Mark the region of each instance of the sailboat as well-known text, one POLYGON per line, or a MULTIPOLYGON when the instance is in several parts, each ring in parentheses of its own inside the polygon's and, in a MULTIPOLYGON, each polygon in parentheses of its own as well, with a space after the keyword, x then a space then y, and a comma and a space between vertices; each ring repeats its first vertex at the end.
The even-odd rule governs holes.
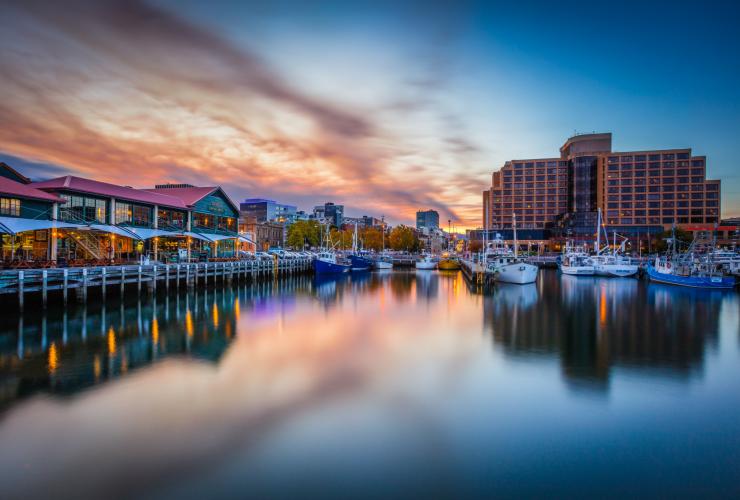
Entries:
POLYGON ((677 250, 674 224, 671 240, 671 253, 664 256, 658 256, 653 263, 648 263, 647 272, 651 281, 662 283, 696 288, 711 289, 733 289, 736 283, 734 276, 726 276, 721 267, 715 259, 713 252, 701 254, 696 251, 697 239, 693 240, 686 252, 680 254, 677 250))
POLYGON ((572 242, 568 241, 563 251, 563 255, 559 264, 559 268, 563 274, 569 275, 588 276, 594 275, 595 271, 594 266, 589 254, 583 246, 575 246, 572 242))
POLYGON ((385 226, 383 223, 382 230, 382 251, 379 257, 375 258, 374 264, 375 268, 379 270, 386 269, 393 269, 393 260, 391 255, 387 254, 385 247, 385 226))
POLYGON ((328 224, 327 226, 327 235, 326 235, 324 248, 319 252, 313 262, 313 266, 315 274, 341 274, 350 272, 351 265, 339 262, 335 252, 329 248, 328 224))
POLYGON ((518 256, 518 246, 516 220, 516 214, 513 214, 514 250, 513 252, 505 245, 499 234, 494 242, 494 251, 486 257, 486 271, 494 274, 494 281, 503 283, 522 284, 534 283, 537 278, 539 269, 537 266, 527 263, 518 256))
POLYGON ((420 257, 415 263, 415 268, 418 270, 434 270, 437 266, 437 262, 431 254, 423 253, 420 257))
POLYGON ((601 231, 603 230, 606 238, 606 230, 602 223, 602 215, 601 208, 598 209, 597 230, 596 254, 590 258, 596 275, 614 277, 628 277, 636 275, 638 271, 638 266, 631 263, 629 259, 623 255, 624 249, 627 239, 624 237, 618 252, 616 245, 616 232, 614 232, 614 241, 613 248, 611 253, 605 251, 601 247, 601 231))

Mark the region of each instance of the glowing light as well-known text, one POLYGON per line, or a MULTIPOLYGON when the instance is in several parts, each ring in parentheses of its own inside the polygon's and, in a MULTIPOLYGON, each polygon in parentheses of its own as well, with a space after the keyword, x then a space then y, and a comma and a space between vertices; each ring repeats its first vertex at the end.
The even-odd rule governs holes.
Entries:
POLYGON ((108 353, 110 357, 111 356, 116 354, 117 347, 116 342, 115 332, 112 327, 110 327, 107 334, 108 353))
POLYGON ((240 307, 238 299, 235 299, 234 306, 235 317, 236 321, 239 321, 240 317, 240 307))
POLYGON ((192 315, 189 309, 186 311, 185 322, 186 332, 188 337, 192 339, 194 333, 192 315))
POLYGON ((218 326, 219 321, 218 310, 216 303, 215 302, 213 303, 212 312, 213 324, 214 328, 217 328, 218 326))
POLYGON ((54 342, 52 342, 49 349, 48 354, 48 370, 50 374, 53 374, 58 368, 59 363, 58 354, 56 346, 54 342))
POLYGON ((157 317, 153 318, 151 327, 152 331, 152 342, 156 345, 159 341, 159 331, 158 322, 157 317))

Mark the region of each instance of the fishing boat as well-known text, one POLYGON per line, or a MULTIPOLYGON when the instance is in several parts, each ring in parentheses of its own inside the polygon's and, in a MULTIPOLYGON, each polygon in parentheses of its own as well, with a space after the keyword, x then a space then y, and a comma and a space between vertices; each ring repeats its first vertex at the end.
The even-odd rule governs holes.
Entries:
POLYGON ((605 227, 602 223, 602 213, 600 207, 598 211, 597 228, 596 255, 591 256, 590 260, 593 266, 595 275, 611 277, 626 277, 635 276, 638 271, 638 266, 631 263, 630 259, 623 255, 628 238, 624 238, 618 250, 616 244, 617 233, 613 231, 613 245, 611 253, 606 247, 601 248, 601 234, 603 229, 604 234, 608 241, 605 227))
POLYGON ((518 256, 518 244, 516 228, 516 216, 514 213, 513 218, 514 240, 514 250, 512 251, 504 242, 500 234, 496 235, 491 247, 487 249, 485 261, 486 263, 486 272, 493 273, 493 278, 496 282, 516 284, 527 284, 534 283, 538 277, 539 267, 528 263, 518 256))
POLYGON ((351 268, 352 272, 366 272, 372 269, 374 262, 366 253, 361 252, 357 229, 357 224, 355 222, 352 245, 352 252, 350 256, 351 268))
POLYGON ((583 246, 574 245, 570 242, 567 242, 559 263, 559 268, 562 273, 568 275, 587 276, 591 276, 595 274, 594 265, 588 252, 583 246))
POLYGON ((349 264, 342 263, 338 261, 335 252, 327 250, 319 252, 313 262, 313 266, 315 274, 341 274, 350 272, 352 266, 349 264))
POLYGON ((419 259, 416 260, 415 265, 416 270, 434 270, 437 266, 437 262, 432 255, 426 254, 422 254, 419 259))
POLYGON ((726 275, 719 264, 715 261, 713 251, 701 254, 696 252, 696 238, 690 245, 686 252, 681 253, 677 252, 677 241, 675 237, 675 225, 671 239, 672 249, 668 255, 655 257, 654 262, 648 264, 647 271, 650 280, 660 283, 706 289, 733 289, 736 282, 735 277, 726 275))
POLYGON ((460 262, 457 256, 453 255, 448 252, 444 252, 441 257, 438 263, 438 268, 441 270, 460 270, 461 266, 460 262))

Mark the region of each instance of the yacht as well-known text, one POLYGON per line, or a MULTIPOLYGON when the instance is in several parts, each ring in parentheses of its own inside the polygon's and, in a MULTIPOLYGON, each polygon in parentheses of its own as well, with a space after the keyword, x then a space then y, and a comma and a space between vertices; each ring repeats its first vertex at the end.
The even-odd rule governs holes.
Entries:
POLYGON ((393 268, 393 259, 391 255, 387 254, 385 247, 385 227, 383 224, 382 229, 382 252, 373 262, 375 269, 380 270, 385 270, 393 268))
POLYGON ((614 244, 611 253, 606 247, 601 249, 601 235, 602 229, 606 237, 606 229, 602 223, 602 215, 600 207, 598 210, 597 229, 596 254, 590 258, 594 268, 594 274, 601 276, 616 277, 628 277, 636 275, 638 271, 638 266, 631 263, 630 259, 624 255, 625 245, 628 240, 624 237, 618 251, 616 244, 616 232, 613 233, 614 244))
POLYGON ((460 270, 461 266, 460 262, 457 256, 453 255, 448 252, 444 252, 441 257, 438 266, 440 270, 460 270))
POLYGON ((559 268, 562 273, 567 275, 590 276, 595 274, 594 264, 588 252, 584 246, 578 246, 574 245, 569 241, 565 247, 559 264, 559 268))
POLYGON ((503 283, 522 284, 534 283, 537 278, 539 269, 537 266, 527 263, 518 256, 518 245, 516 227, 516 214, 513 215, 514 245, 514 252, 506 246, 500 234, 497 234, 491 246, 487 251, 485 260, 486 264, 486 272, 493 273, 494 281, 503 283))
POLYGON ((434 270, 437 266, 437 262, 432 255, 426 254, 422 254, 419 259, 415 263, 415 268, 418 270, 434 270))

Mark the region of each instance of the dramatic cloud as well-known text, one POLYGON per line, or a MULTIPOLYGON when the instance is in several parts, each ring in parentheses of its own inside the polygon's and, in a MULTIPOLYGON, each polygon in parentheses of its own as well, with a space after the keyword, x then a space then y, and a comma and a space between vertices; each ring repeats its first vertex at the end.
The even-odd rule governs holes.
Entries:
MULTIPOLYGON (((391 90, 392 101, 367 100, 351 103, 306 87, 271 66, 269 53, 262 54, 194 22, 140 1, 88 1, 60 2, 18 1, 0 6, 0 75, 0 151, 102 180, 144 187, 167 180, 222 185, 235 197, 263 195, 296 202, 309 209, 311 203, 330 200, 347 204, 352 212, 383 213, 392 221, 409 221, 418 208, 435 208, 462 227, 478 225, 480 192, 488 181, 479 146, 466 137, 463 122, 456 113, 442 110, 438 95, 450 66, 440 49, 438 56, 409 69, 409 82, 391 90)), ((450 30, 442 30, 441 41, 447 42, 450 30)))

